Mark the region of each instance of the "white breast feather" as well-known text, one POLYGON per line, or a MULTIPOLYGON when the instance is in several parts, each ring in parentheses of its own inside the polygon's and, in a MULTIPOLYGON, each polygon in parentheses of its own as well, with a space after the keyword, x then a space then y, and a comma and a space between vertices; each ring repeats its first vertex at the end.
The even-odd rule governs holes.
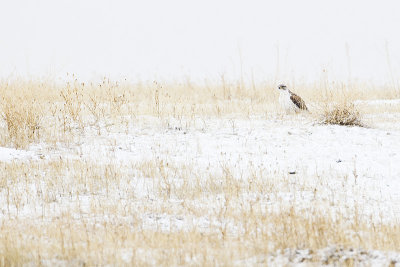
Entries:
POLYGON ((285 91, 280 91, 279 100, 279 102, 281 106, 285 111, 287 113, 289 113, 296 112, 298 108, 292 101, 290 98, 291 95, 290 94, 288 90, 283 90, 285 91))

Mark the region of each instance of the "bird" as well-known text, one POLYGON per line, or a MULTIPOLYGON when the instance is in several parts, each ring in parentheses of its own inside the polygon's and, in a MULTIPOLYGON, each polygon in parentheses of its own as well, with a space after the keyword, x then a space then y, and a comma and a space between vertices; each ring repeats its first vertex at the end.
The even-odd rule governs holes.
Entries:
POLYGON ((284 108, 287 113, 292 112, 299 113, 297 112, 304 111, 308 111, 308 109, 305 103, 301 97, 294 93, 289 90, 286 85, 282 84, 281 83, 278 87, 279 91, 280 91, 279 100, 280 105, 284 108))

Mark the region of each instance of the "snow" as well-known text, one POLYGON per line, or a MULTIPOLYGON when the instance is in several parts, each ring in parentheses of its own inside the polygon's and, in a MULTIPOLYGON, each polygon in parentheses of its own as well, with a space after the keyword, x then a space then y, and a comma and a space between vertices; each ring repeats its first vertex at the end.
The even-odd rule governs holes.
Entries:
MULTIPOLYGON (((0 147, 0 162, 23 161, 50 161, 61 157, 66 160, 73 159, 101 164, 113 163, 119 166, 157 159, 161 161, 177 164, 190 164, 199 174, 206 169, 217 174, 221 172, 221 166, 228 166, 235 177, 248 178, 248 173, 255 169, 286 178, 289 182, 307 184, 304 189, 296 194, 283 190, 265 199, 265 206, 273 206, 274 202, 289 205, 295 198, 299 208, 307 208, 313 197, 312 185, 322 182, 320 177, 329 177, 323 181, 326 185, 326 198, 319 201, 329 201, 345 203, 347 207, 362 206, 359 216, 382 222, 399 222, 400 216, 400 129, 372 125, 368 128, 327 125, 319 125, 309 114, 302 114, 266 118, 252 117, 247 119, 223 118, 188 119, 184 122, 172 118, 162 119, 151 117, 139 117, 129 125, 127 130, 115 129, 99 136, 96 129, 89 128, 79 136, 79 145, 62 145, 49 149, 47 144, 32 145, 27 151, 0 147)), ((21 218, 36 219, 46 213, 49 218, 54 218, 78 205, 79 212, 72 216, 90 216, 91 195, 82 195, 73 199, 66 197, 57 197, 55 192, 54 201, 45 212, 38 202, 32 201, 19 210, 8 206, 8 213, 17 214, 21 218)), ((211 226, 225 223, 206 216, 190 217, 161 213, 149 212, 138 215, 142 223, 142 229, 156 229, 162 231, 170 231, 193 228, 207 230, 211 226)), ((154 181, 149 177, 137 176, 134 181, 121 181, 127 185, 127 192, 112 192, 105 197, 100 195, 97 199, 114 200, 122 205, 127 201, 124 196, 131 188, 133 193, 139 200, 136 206, 140 206, 140 198, 147 198, 159 205, 165 201, 152 192, 151 188, 154 181)), ((311 256, 312 252, 287 250, 261 259, 269 265, 284 265, 290 263, 300 263, 311 256)), ((400 261, 399 253, 388 256, 377 251, 377 257, 373 256, 373 252, 363 253, 347 251, 336 257, 345 257, 348 253, 358 254, 361 262, 363 256, 374 265, 388 262, 392 258, 400 261), (383 260, 375 262, 380 256, 383 260)), ((35 193, 47 185, 39 182, 31 185, 30 190, 35 193)), ((179 187, 183 182, 179 174, 170 182, 179 187)), ((132 257, 131 252, 121 252, 122 259, 129 262, 132 257)), ((195 204, 199 207, 207 208, 216 199, 195 204)), ((171 198, 167 202, 174 206, 181 203, 182 199, 171 198)), ((257 264, 260 259, 245 260, 237 264, 257 264)), ((336 249, 331 253, 324 251, 315 253, 334 255, 338 253, 336 249)), ((249 193, 245 198, 249 200, 259 197, 249 193)), ((0 197, 0 203, 6 203, 4 192, 0 197)), ((0 213, 0 222, 8 219, 0 213)), ((341 208, 335 205, 332 210, 341 208)), ((101 220, 111 219, 104 216, 101 220)), ((349 218, 355 215, 348 213, 349 218)))
POLYGON ((383 105, 387 106, 388 105, 400 105, 400 99, 387 99, 383 100, 381 99, 377 99, 375 100, 358 100, 354 101, 354 104, 360 105, 362 104, 366 105, 365 104, 377 106, 383 105))
MULTIPOLYGON (((268 256, 263 255, 247 260, 235 263, 237 266, 261 264, 265 264, 268 266, 310 266, 310 262, 315 264, 315 258, 322 259, 322 264, 325 266, 337 266, 338 263, 345 266, 353 264, 357 266, 390 266, 391 262, 395 266, 399 266, 400 258, 400 254, 392 251, 384 253, 376 250, 350 249, 345 249, 335 246, 331 246, 317 251, 312 251, 308 249, 290 249, 280 250, 273 254, 268 256)), ((314 266, 321 266, 319 264, 314 266)))
MULTIPOLYGON (((133 128, 131 133, 115 133, 109 136, 114 140, 115 145, 109 146, 105 145, 103 140, 95 140, 95 136, 87 136, 88 142, 84 141, 80 148, 82 154, 81 159, 91 160, 95 159, 107 161, 111 159, 116 162, 129 163, 153 159, 155 155, 161 160, 184 164, 190 162, 200 170, 207 167, 219 169, 220 163, 224 163, 239 173, 247 170, 252 166, 258 168, 266 168, 285 175, 295 172, 296 177, 312 177, 316 175, 347 176, 354 179, 355 171, 358 185, 364 187, 369 198, 376 198, 385 199, 389 204, 400 200, 400 136, 400 132, 380 129, 326 125, 315 124, 307 118, 289 116, 288 121, 282 120, 266 120, 257 118, 248 120, 214 119, 207 122, 207 129, 195 126, 189 129, 182 130, 178 127, 167 127, 159 126, 151 132, 148 127, 158 124, 151 121, 139 128, 133 128)), ((372 205, 369 201, 366 205, 372 205)), ((399 214, 398 208, 395 213, 399 214)))
POLYGON ((19 150, 11 148, 1 147, 0 148, 0 161, 5 162, 14 160, 18 159, 22 160, 37 159, 36 154, 32 151, 19 150))
MULTIPOLYGON (((157 122, 156 118, 143 118, 144 124, 132 126, 128 133, 114 132, 104 138, 88 131, 83 135, 79 146, 61 147, 57 150, 46 150, 44 146, 36 145, 28 151, 0 147, 0 161, 54 159, 59 157, 107 163, 130 164, 156 158, 161 160, 184 164, 189 163, 200 171, 206 168, 214 168, 217 173, 223 163, 238 173, 243 173, 251 168, 266 169, 285 176, 293 175, 302 179, 313 179, 317 176, 329 175, 343 177, 348 176, 349 180, 356 179, 357 185, 365 190, 363 194, 348 196, 356 202, 365 201, 367 215, 374 214, 379 207, 374 207, 374 198, 383 201, 397 220, 400 216, 400 206, 392 204, 400 201, 400 132, 380 129, 315 124, 311 119, 300 115, 270 120, 255 118, 247 120, 211 119, 204 124, 195 124, 191 127, 183 130, 180 126, 166 126, 157 122)), ((328 185, 340 191, 342 186, 341 181, 331 180, 328 185)), ((145 194, 142 190, 138 179, 135 192, 138 195, 145 194)), ((292 196, 283 197, 289 201, 292 196)), ((170 125, 176 123, 171 119, 170 125)))

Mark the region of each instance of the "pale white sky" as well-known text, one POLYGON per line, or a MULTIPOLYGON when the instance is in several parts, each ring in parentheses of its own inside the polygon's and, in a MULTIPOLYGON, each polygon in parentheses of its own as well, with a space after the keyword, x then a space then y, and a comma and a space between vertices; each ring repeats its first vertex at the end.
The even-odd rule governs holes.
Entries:
POLYGON ((114 79, 127 78, 131 79, 176 78, 188 75, 195 79, 207 78, 216 80, 222 72, 232 79, 239 78, 241 65, 246 78, 253 72, 256 80, 275 79, 282 81, 289 79, 319 79, 322 69, 327 69, 330 77, 347 80, 350 72, 352 79, 383 81, 389 80, 387 54, 389 50, 391 67, 396 77, 400 72, 400 1, 303 0, 263 1, 204 0, 200 1, 182 0, 156 0, 142 1, 104 0, 2 0, 0 12, 0 77, 5 78, 16 75, 65 77, 67 72, 74 72, 82 79, 90 79, 105 75, 114 79), (349 57, 345 54, 348 45, 349 57))

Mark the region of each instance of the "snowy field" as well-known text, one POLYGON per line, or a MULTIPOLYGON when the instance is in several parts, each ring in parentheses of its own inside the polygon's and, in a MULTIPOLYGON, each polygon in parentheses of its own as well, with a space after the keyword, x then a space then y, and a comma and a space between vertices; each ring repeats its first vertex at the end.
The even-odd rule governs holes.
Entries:
POLYGON ((0 264, 61 266, 124 265, 257 265, 280 266, 287 264, 307 266, 332 265, 400 266, 400 113, 384 111, 389 106, 396 111, 400 104, 397 100, 356 101, 359 106, 375 107, 383 112, 364 114, 363 121, 366 127, 351 127, 321 124, 316 116, 309 114, 282 115, 278 112, 268 116, 207 116, 175 117, 142 115, 120 118, 121 123, 109 125, 101 123, 70 129, 71 138, 58 142, 37 141, 24 148, 0 147, 0 264))

